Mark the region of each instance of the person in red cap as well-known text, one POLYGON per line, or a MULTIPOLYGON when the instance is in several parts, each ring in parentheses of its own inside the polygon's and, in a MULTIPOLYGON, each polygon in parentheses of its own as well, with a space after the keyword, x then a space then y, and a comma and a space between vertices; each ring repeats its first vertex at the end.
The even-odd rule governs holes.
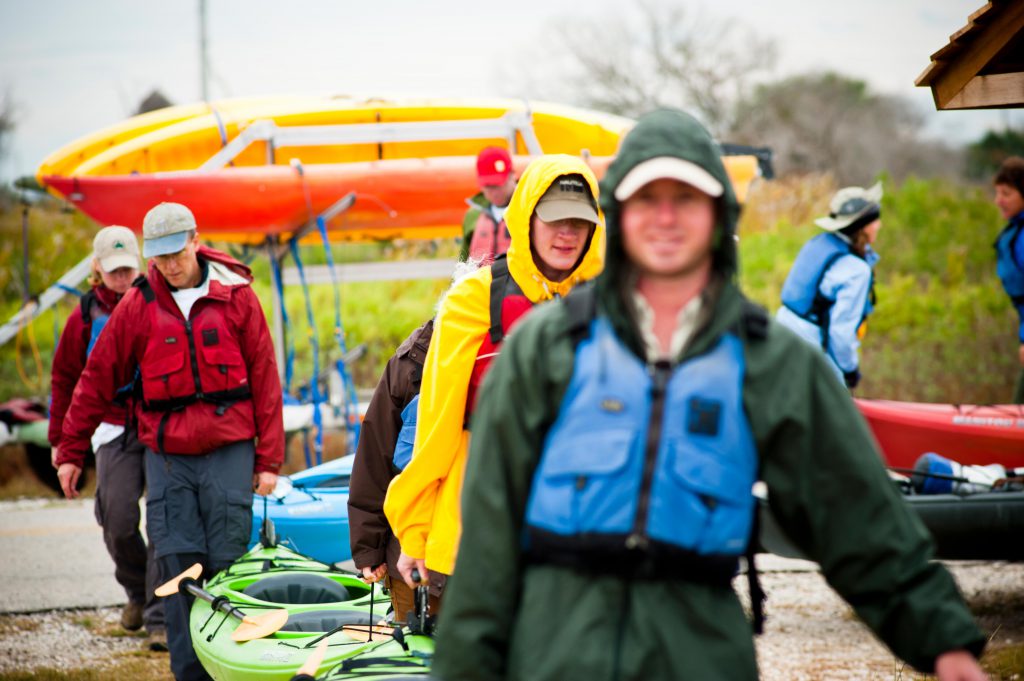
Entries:
POLYGON ((477 157, 477 175, 480 192, 466 201, 469 207, 463 221, 463 236, 460 261, 466 261, 471 258, 479 265, 489 265, 496 256, 506 252, 512 239, 504 221, 504 212, 510 201, 518 180, 513 172, 511 156, 505 148, 489 146, 481 150, 477 157))

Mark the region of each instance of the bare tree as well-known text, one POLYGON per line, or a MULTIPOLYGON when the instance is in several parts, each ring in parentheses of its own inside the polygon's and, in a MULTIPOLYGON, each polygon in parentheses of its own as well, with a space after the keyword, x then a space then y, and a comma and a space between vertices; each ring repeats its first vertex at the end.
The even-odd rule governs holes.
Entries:
POLYGON ((898 179, 910 174, 957 176, 962 170, 962 153, 938 142, 922 140, 920 131, 924 124, 924 115, 907 99, 872 93, 864 82, 833 73, 816 73, 800 75, 758 87, 737 106, 735 123, 728 133, 729 141, 767 145, 773 148, 776 171, 782 174, 793 172, 832 172, 841 184, 867 183, 883 170, 898 179))
POLYGON ((518 59, 508 78, 526 84, 530 93, 633 117, 659 106, 676 106, 693 112, 717 134, 732 128, 735 103, 760 74, 768 73, 776 61, 775 43, 760 37, 736 21, 720 19, 661 0, 639 0, 624 10, 593 19, 575 17, 558 19, 547 29, 540 58, 518 59), (523 63, 536 64, 536 69, 524 68, 523 63))
POLYGON ((15 127, 15 106, 12 98, 9 93, 5 93, 0 100, 0 159, 4 158, 8 150, 7 148, 11 136, 15 127))

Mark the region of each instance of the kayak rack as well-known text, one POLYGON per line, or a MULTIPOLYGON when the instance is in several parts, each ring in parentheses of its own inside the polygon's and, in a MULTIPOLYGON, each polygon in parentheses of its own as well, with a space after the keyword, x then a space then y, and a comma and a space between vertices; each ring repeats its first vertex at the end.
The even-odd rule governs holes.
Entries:
POLYGON ((227 166, 254 142, 267 142, 267 164, 275 164, 276 149, 287 147, 322 146, 349 144, 376 144, 406 142, 506 138, 512 150, 516 148, 516 135, 521 137, 529 154, 536 155, 543 153, 532 125, 532 114, 528 110, 509 112, 498 118, 439 121, 301 126, 279 126, 272 120, 256 120, 196 169, 198 173, 222 169, 227 166))

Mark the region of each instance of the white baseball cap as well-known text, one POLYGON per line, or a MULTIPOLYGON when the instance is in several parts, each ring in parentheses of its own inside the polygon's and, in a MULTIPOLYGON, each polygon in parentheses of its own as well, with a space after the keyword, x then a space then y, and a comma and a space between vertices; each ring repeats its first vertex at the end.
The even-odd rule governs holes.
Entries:
POLYGON ((93 247, 94 256, 99 262, 101 269, 107 273, 123 267, 138 269, 140 264, 138 243, 135 234, 127 227, 114 225, 106 227, 100 230, 94 238, 93 247))
POLYGON ((658 179, 672 179, 689 184, 712 197, 722 196, 724 189, 722 183, 702 167, 690 161, 670 156, 662 156, 643 161, 630 169, 615 188, 614 197, 619 201, 624 201, 645 185, 658 179))

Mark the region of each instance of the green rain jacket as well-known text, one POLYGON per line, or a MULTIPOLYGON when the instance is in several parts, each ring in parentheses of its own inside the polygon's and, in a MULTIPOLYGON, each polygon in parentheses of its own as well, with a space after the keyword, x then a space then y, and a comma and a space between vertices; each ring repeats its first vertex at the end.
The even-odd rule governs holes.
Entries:
MULTIPOLYGON (((574 369, 566 304, 556 300, 532 312, 511 335, 485 382, 472 424, 473 436, 462 501, 464 524, 457 570, 450 583, 439 627, 434 673, 444 681, 510 679, 536 681, 659 679, 738 680, 758 678, 751 627, 733 589, 679 580, 631 580, 524 562, 521 551, 525 508, 547 429, 554 421, 574 369)), ((979 655, 985 643, 950 574, 932 559, 933 546, 926 530, 905 506, 886 474, 866 424, 819 352, 771 320, 766 338, 745 340, 744 404, 760 457, 761 477, 768 486, 772 512, 793 541, 819 564, 826 579, 894 653, 922 671, 931 671, 938 654, 963 647, 979 655)), ((643 117, 624 142, 600 189, 608 227, 606 268, 597 281, 598 306, 627 346, 643 358, 640 339, 621 293, 630 267, 624 259, 614 188, 630 168, 651 157, 671 155, 699 164, 724 184, 714 265, 718 284, 706 291, 703 320, 678 361, 706 352, 724 331, 739 325, 745 299, 732 281, 737 261, 733 233, 738 209, 715 144, 694 118, 665 109, 643 117)))

